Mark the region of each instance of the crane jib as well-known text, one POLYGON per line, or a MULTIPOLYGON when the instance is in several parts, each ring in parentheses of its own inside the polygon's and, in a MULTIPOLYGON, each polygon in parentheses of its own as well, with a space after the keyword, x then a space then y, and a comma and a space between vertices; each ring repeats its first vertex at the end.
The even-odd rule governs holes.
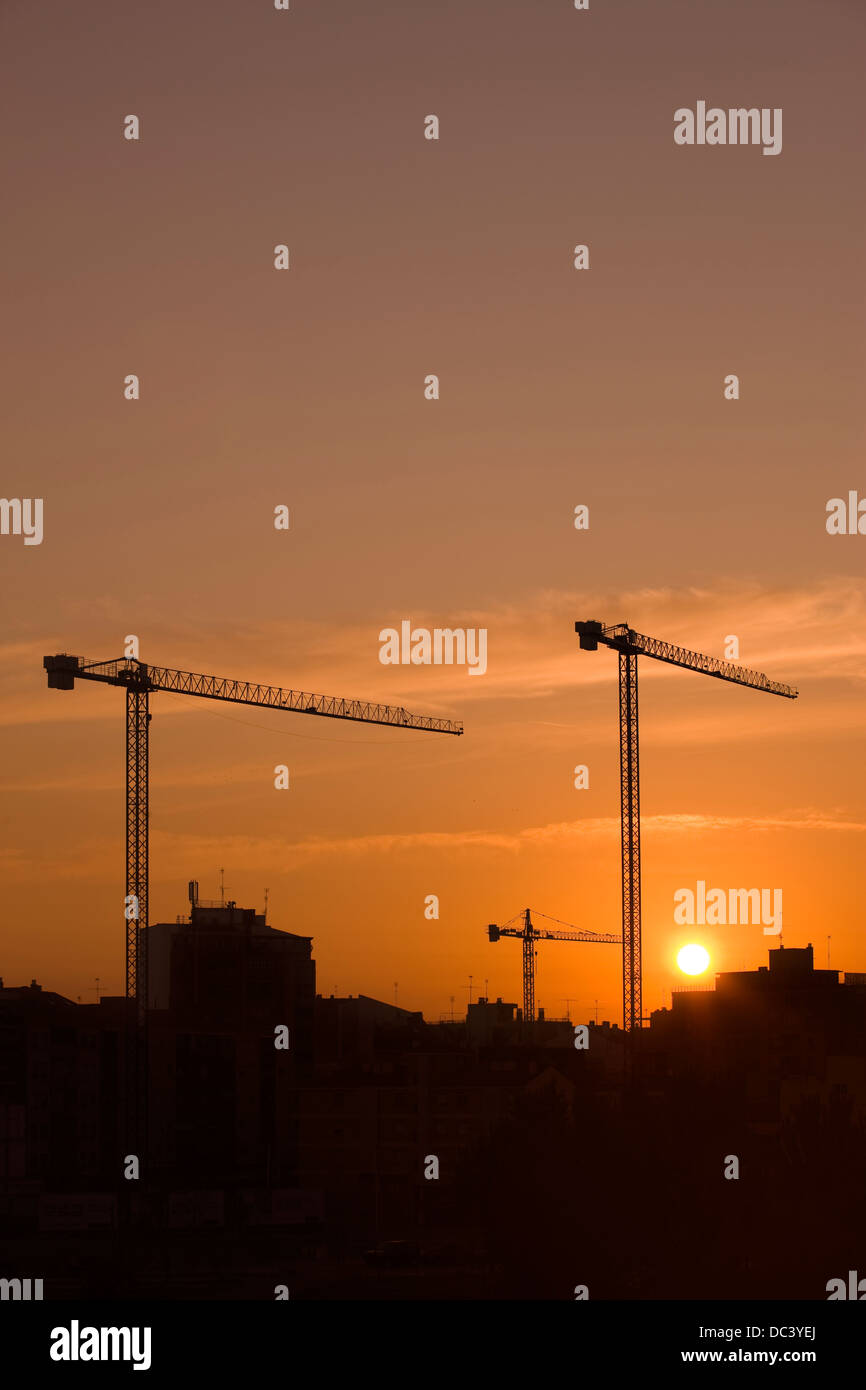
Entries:
POLYGON ((95 662, 66 654, 44 657, 49 688, 72 689, 76 678, 106 683, 144 692, 166 692, 360 722, 459 736, 463 734, 463 722, 434 716, 414 714, 401 707, 394 707, 378 702, 348 699, 150 665, 128 658, 95 662))
POLYGON ((597 620, 575 622, 575 631, 580 635, 580 647, 584 650, 597 650, 598 644, 602 643, 623 656, 647 656, 660 661, 785 698, 798 699, 797 689, 778 681, 773 681, 764 674, 708 655, 691 651, 637 632, 624 624, 606 626, 597 620))

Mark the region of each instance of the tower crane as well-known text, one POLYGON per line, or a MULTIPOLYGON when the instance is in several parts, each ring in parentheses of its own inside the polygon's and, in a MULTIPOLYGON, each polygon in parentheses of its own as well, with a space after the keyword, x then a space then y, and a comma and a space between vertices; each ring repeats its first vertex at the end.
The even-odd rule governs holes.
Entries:
MULTIPOLYGON (((562 931, 537 928, 532 921, 529 907, 502 926, 491 923, 488 927, 489 942, 497 942, 502 936, 519 938, 523 943, 523 1017, 526 1022, 535 1022, 535 943, 541 940, 559 940, 607 944, 618 944, 622 939, 618 936, 577 929, 562 931), (522 927, 510 925, 522 920, 522 927)), ((570 925, 536 911, 537 916, 566 927, 570 925)))
POLYGON ((790 699, 797 699, 798 691, 761 673, 640 634, 625 624, 607 626, 596 620, 575 622, 581 649, 595 651, 601 642, 619 654, 619 701, 620 737, 623 983, 623 1029, 640 1028, 642 1023, 640 809, 639 780, 638 697, 638 656, 645 656, 720 679, 790 699))
MULTIPOLYGON (((128 1073, 127 1096, 129 1105, 142 1106, 143 1068, 141 1043, 147 1008, 146 930, 148 925, 149 855, 149 695, 163 691, 232 703, 280 709, 311 715, 432 732, 462 735, 462 722, 409 713, 405 708, 299 691, 161 667, 125 657, 106 661, 93 661, 69 654, 57 654, 43 658, 49 688, 71 691, 77 679, 117 686, 126 689, 126 990, 133 1038, 127 1058, 128 1073)), ((129 1127, 142 1133, 141 1118, 129 1127)))

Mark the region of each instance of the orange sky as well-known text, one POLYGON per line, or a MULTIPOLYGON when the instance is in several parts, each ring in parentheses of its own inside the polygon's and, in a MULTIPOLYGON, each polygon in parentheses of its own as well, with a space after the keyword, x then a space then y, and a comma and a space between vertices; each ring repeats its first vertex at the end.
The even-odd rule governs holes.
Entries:
MULTIPOLYGON (((594 0, 585 14, 558 4, 472 3, 254 5, 6 6, 1 18, 6 196, 3 495, 45 498, 44 544, 2 535, 2 975, 84 998, 123 989, 123 694, 115 690, 48 691, 41 656, 60 650, 109 659, 133 632, 154 663, 393 703, 466 721, 462 740, 160 696, 152 701, 151 920, 184 911, 188 878, 216 897, 220 865, 232 898, 259 907, 269 887, 271 924, 313 936, 320 988, 392 998, 435 1019, 475 988, 520 1001, 520 946, 488 943, 484 926, 531 906, 582 927, 618 931, 620 893, 616 657, 579 651, 573 621, 594 616, 722 657, 727 633, 739 636, 741 661, 801 689, 793 703, 643 661, 641 677, 645 1009, 674 984, 673 955, 690 935, 705 942, 718 970, 764 963, 761 928, 675 929, 673 891, 695 885, 783 888, 787 944, 815 943, 817 962, 866 971, 861 919, 866 591, 866 539, 825 534, 826 500, 866 486, 863 470, 862 75, 866 19, 857 3, 787 0, 719 6, 594 0), (674 146, 673 111, 697 103, 784 108, 784 151, 674 146), (488 672, 380 665, 378 632, 407 618, 417 625, 488 628, 488 672), (140 115, 141 142, 122 140, 123 116, 140 115), (274 764, 290 765, 291 791, 273 791, 274 764), (571 268, 575 243, 590 245, 591 270, 571 268), (590 791, 572 790, 575 763, 590 765, 590 791), (293 511, 288 534, 271 527, 277 503, 293 511), (141 401, 122 399, 128 372, 141 376, 141 401), (291 270, 272 269, 276 243, 290 245, 291 270), (590 505, 590 531, 573 530, 575 504, 590 505), (424 116, 439 114, 441 140, 423 140, 424 116), (722 399, 727 373, 740 375, 741 400, 722 399), (441 377, 441 400, 424 400, 426 374, 441 377), (424 897, 440 896, 440 921, 424 920, 424 897)), ((620 1017, 619 948, 546 944, 540 948, 537 1000, 549 1010, 620 1017)))

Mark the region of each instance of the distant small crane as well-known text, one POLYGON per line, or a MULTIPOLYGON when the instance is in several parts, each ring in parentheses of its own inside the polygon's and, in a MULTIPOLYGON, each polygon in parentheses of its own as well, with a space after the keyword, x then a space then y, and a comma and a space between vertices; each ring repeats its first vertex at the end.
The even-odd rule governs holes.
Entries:
MULTIPOLYGON (((488 927, 489 942, 497 942, 502 936, 514 937, 523 941, 523 1019, 527 1022, 535 1022, 535 943, 541 940, 552 940, 607 944, 620 944, 623 939, 619 936, 577 929, 562 931, 536 928, 531 919, 531 908, 526 908, 502 926, 491 923, 488 927), (522 920, 521 928, 510 925, 522 920)), ((571 926, 536 910, 536 915, 564 927, 571 926)))

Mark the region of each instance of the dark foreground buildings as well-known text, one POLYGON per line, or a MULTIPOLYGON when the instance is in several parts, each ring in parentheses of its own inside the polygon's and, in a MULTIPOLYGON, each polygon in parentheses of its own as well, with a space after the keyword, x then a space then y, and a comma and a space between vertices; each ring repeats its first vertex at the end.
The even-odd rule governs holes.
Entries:
POLYGON ((826 1282, 863 1263, 866 1090, 866 980, 814 969, 811 948, 771 950, 767 968, 717 976, 715 990, 683 990, 632 1039, 615 1027, 550 1020, 527 1026, 512 1003, 479 999, 461 1022, 426 1024, 420 1015, 369 998, 317 996, 311 938, 271 929, 253 910, 195 901, 188 918, 149 928, 149 1146, 137 1181, 124 1178, 123 1051, 126 1000, 77 1005, 36 985, 0 989, 0 1228, 8 1277, 43 1278, 46 1298, 77 1295, 272 1299, 281 1285, 295 1298, 572 1298, 582 1284, 593 1298, 825 1298, 826 1282))

